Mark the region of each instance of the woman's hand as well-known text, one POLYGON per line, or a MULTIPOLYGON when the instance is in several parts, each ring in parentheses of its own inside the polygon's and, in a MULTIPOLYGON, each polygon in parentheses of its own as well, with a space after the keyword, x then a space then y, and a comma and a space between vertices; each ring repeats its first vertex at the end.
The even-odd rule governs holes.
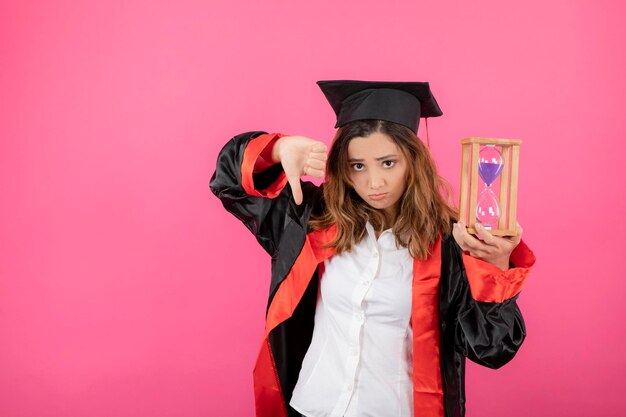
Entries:
POLYGON ((272 150, 272 158, 274 163, 281 163, 289 183, 291 187, 294 200, 298 205, 302 203, 303 197, 300 182, 301 177, 307 175, 317 178, 321 178, 324 176, 327 157, 326 151, 328 147, 322 142, 302 136, 284 136, 277 140, 272 150))
POLYGON ((514 249, 520 242, 523 230, 518 222, 517 226, 516 235, 511 237, 498 237, 493 235, 481 225, 478 222, 475 227, 479 236, 481 237, 482 241, 472 236, 468 233, 464 224, 461 222, 453 224, 453 236, 463 251, 468 251, 471 256, 481 259, 504 270, 509 269, 509 259, 510 255, 514 249))

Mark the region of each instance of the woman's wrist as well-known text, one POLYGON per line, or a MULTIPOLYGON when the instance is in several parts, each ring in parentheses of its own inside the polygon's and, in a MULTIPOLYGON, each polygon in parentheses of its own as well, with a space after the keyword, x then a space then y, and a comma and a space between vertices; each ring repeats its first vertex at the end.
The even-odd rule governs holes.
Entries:
POLYGON ((273 145, 271 155, 271 162, 275 164, 279 163, 281 162, 280 155, 280 146, 285 137, 280 137, 273 145))
POLYGON ((509 257, 506 257, 506 259, 502 258, 500 259, 494 260, 490 263, 493 263, 491 264, 505 271, 509 269, 509 257))

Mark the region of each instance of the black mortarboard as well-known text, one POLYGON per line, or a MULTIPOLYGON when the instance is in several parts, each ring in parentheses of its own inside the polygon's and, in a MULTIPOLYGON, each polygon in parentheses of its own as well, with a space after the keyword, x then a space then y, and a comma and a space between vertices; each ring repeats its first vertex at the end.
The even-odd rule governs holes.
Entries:
POLYGON ((371 81, 337 80, 328 80, 317 82, 336 114, 337 118, 336 128, 356 120, 373 119, 383 120, 400 124, 405 126, 417 133, 420 117, 437 117, 443 114, 431 92, 428 82, 393 82, 371 81))

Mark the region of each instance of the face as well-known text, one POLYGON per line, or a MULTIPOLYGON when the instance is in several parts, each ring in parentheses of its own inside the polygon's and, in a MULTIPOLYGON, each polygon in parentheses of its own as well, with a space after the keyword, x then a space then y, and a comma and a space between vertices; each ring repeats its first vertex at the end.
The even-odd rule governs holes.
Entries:
POLYGON ((360 197, 371 206, 377 209, 382 210, 393 219, 395 218, 397 204, 405 191, 408 171, 407 162, 401 150, 387 134, 377 132, 365 137, 355 137, 349 141, 348 150, 349 177, 353 184, 355 190, 360 197))

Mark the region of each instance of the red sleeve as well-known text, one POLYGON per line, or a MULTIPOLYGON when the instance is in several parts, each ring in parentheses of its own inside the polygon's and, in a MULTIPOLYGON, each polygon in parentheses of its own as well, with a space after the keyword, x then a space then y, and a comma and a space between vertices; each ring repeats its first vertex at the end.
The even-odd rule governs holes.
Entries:
POLYGON ((500 303, 513 297, 520 292, 536 259, 532 252, 522 240, 513 251, 510 256, 510 261, 514 267, 505 271, 487 262, 463 253, 463 259, 472 295, 475 301, 500 303))
POLYGON ((248 143, 244 152, 241 168, 241 180, 242 186, 247 194, 255 196, 260 196, 273 198, 280 194, 287 182, 286 174, 282 171, 275 181, 268 187, 263 190, 257 190, 254 185, 253 175, 262 172, 271 166, 271 152, 275 142, 284 134, 263 134, 251 140, 248 143))

